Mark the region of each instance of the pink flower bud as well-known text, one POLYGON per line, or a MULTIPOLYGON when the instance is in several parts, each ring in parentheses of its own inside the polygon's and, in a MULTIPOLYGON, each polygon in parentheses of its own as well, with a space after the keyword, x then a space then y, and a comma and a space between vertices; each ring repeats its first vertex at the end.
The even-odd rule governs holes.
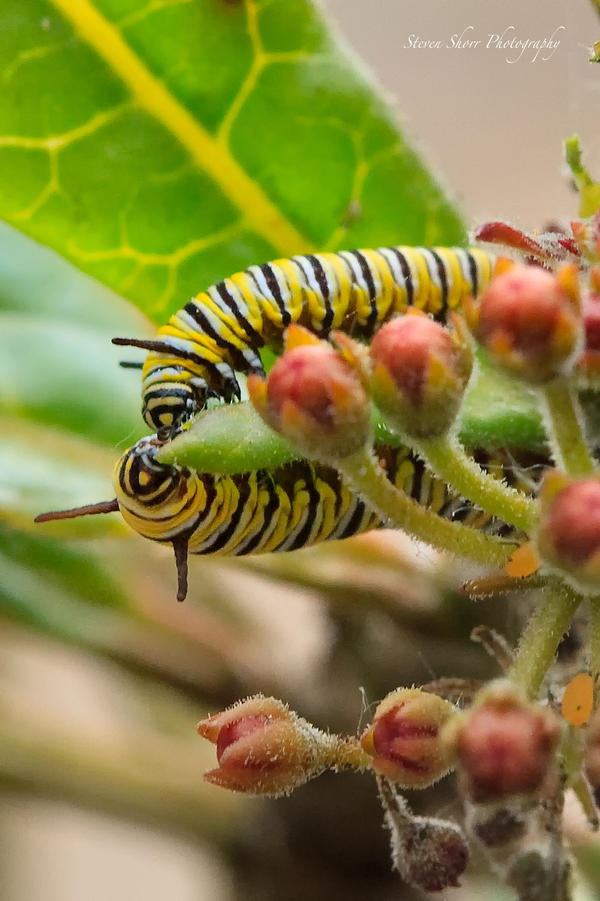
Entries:
POLYGON ((577 271, 574 265, 564 265, 556 276, 538 266, 514 265, 507 270, 504 261, 501 266, 502 272, 493 279, 482 297, 478 308, 472 308, 469 313, 469 321, 476 338, 487 350, 496 364, 510 373, 534 383, 542 383, 567 372, 582 348, 583 334, 577 283, 577 271))
POLYGON ((382 327, 371 343, 370 353, 373 369, 371 388, 374 400, 394 428, 414 437, 429 437, 443 433, 452 425, 459 409, 472 366, 472 356, 469 344, 458 325, 454 333, 416 311, 411 311, 406 315, 394 319, 382 327))
POLYGON ((540 496, 542 510, 537 540, 538 549, 542 559, 554 567, 570 573, 580 588, 597 590, 600 586, 600 479, 593 477, 572 482, 560 474, 550 470, 544 478, 540 496))
POLYGON ((440 727, 449 720, 456 711, 449 702, 436 695, 416 689, 399 689, 389 694, 378 706, 372 722, 361 738, 361 743, 364 750, 373 757, 372 766, 376 773, 404 787, 426 787, 441 778, 453 767, 453 751, 440 738, 440 727))
POLYGON ((337 352, 328 344, 317 339, 299 326, 290 326, 286 336, 286 351, 275 364, 265 381, 255 376, 249 378, 248 385, 252 401, 264 421, 310 457, 325 459, 340 458, 357 451, 368 443, 371 434, 370 406, 358 369, 348 356, 337 352))
POLYGON ((578 370, 584 374, 597 376, 600 372, 600 294, 594 293, 587 296, 583 305, 583 319, 585 334, 585 344, 583 354, 578 363, 578 370))
POLYGON ((531 793, 541 788, 552 769, 554 753, 560 736, 560 722, 549 710, 524 702, 513 688, 509 687, 503 692, 490 693, 465 718, 458 731, 456 745, 460 764, 470 796, 476 803, 502 799, 516 794, 531 793))
POLYGON ((277 699, 254 696, 200 722, 197 728, 200 735, 216 745, 218 767, 206 773, 204 777, 206 781, 231 790, 275 797, 287 794, 323 771, 331 762, 331 738, 318 730, 277 699))

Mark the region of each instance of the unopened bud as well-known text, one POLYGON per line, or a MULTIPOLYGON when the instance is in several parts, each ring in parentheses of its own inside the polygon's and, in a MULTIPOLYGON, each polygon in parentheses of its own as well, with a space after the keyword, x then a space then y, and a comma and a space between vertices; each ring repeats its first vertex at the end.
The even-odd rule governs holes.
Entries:
POLYGON ((361 449, 369 442, 371 433, 370 406, 358 369, 348 357, 343 355, 299 326, 290 326, 286 334, 286 351, 275 364, 265 381, 254 375, 248 379, 248 386, 252 402, 264 420, 308 456, 323 459, 339 459, 361 449))
POLYGON ((372 723, 361 737, 362 748, 373 757, 372 766, 376 773, 403 787, 427 787, 448 773, 454 763, 453 751, 440 737, 441 727, 456 713, 453 705, 436 695, 416 689, 398 689, 387 696, 377 707, 372 723))
MULTIPOLYGON (((593 216, 589 218, 571 222, 571 227, 575 241, 584 257, 592 263, 600 263, 600 210, 596 210, 593 216)), ((596 191, 600 199, 600 185, 596 184, 596 191)))
POLYGON ((453 823, 429 817, 415 817, 400 830, 393 845, 393 864, 406 882, 428 892, 435 892, 459 885, 459 878, 465 870, 469 856, 468 846, 460 828, 453 823))
POLYGON ((461 829, 454 823, 431 817, 418 817, 413 814, 404 798, 398 794, 389 781, 379 777, 378 782, 380 796, 385 812, 385 821, 390 831, 393 864, 406 882, 426 891, 439 891, 459 884, 458 879, 465 869, 469 855, 467 843, 461 829))
POLYGON ((200 735, 216 745, 218 767, 204 774, 205 780, 221 787, 246 793, 276 797, 289 793, 326 769, 331 761, 331 738, 314 727, 277 699, 255 696, 242 701, 223 711, 200 722, 197 728, 200 735))
MULTIPOLYGON (((600 373, 600 283, 596 291, 587 296, 583 305, 583 320, 585 335, 585 342, 583 354, 578 362, 578 371, 585 375, 597 377, 600 373)), ((600 281, 600 269, 596 268, 590 272, 590 279, 594 273, 594 279, 600 281)))
POLYGON ((540 557, 551 566, 562 571, 569 573, 582 591, 597 590, 600 586, 600 478, 592 477, 572 482, 560 473, 552 470, 545 475, 540 492, 541 514, 537 542, 540 557))
POLYGON ((395 429, 408 435, 421 438, 437 436, 448 430, 456 418, 472 368, 472 354, 470 345, 456 316, 453 333, 415 309, 405 315, 394 319, 382 327, 371 343, 370 354, 373 370, 371 381, 371 390, 376 404, 395 429))
POLYGON ((472 710, 467 713, 460 724, 456 724, 454 737, 459 761, 469 797, 477 803, 493 801, 516 795, 535 792, 543 786, 552 769, 554 755, 560 735, 560 723, 550 710, 526 702, 508 682, 490 688, 472 710))
POLYGON ((576 266, 572 264, 562 266, 555 275, 537 266, 511 265, 505 261, 500 261, 499 273, 492 280, 477 306, 468 306, 467 316, 472 331, 497 365, 510 373, 533 383, 543 383, 568 372, 582 349, 583 334, 576 266))

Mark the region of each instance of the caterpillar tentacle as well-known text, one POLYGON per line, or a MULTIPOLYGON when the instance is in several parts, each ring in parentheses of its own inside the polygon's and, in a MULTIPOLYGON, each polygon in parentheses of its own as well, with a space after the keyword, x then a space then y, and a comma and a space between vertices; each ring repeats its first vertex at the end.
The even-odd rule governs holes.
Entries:
POLYGON ((259 350, 264 346, 279 346, 284 328, 297 321, 322 337, 339 328, 360 337, 369 338, 383 322, 412 305, 443 320, 449 309, 459 308, 468 295, 477 295, 488 283, 494 258, 484 249, 395 247, 305 255, 249 267, 200 293, 169 319, 154 340, 114 338, 114 344, 139 347, 150 351, 143 366, 143 415, 148 425, 163 436, 176 431, 193 412, 202 409, 211 391, 228 401, 240 397, 235 372, 262 372, 259 350))

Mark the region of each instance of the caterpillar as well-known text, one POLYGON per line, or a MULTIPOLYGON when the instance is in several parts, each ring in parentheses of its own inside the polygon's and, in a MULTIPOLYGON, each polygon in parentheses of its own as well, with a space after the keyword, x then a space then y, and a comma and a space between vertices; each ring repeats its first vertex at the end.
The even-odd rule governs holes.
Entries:
MULTIPOLYGON (((301 460, 275 468, 237 475, 202 474, 181 466, 161 464, 154 458, 162 443, 156 435, 142 439, 125 453, 116 464, 114 475, 116 497, 112 500, 64 511, 49 512, 37 516, 36 522, 118 511, 132 528, 144 537, 173 545, 178 575, 178 600, 183 600, 187 592, 187 553, 206 555, 244 555, 293 550, 327 540, 344 538, 382 526, 378 516, 345 485, 335 469, 301 460)), ((422 461, 408 448, 378 447, 376 451, 389 479, 418 502, 444 518, 461 520, 466 525, 504 536, 515 537, 514 529, 453 494, 443 482, 433 476, 422 461)), ((479 460, 488 469, 514 483, 514 467, 503 460, 482 455, 479 460)))
POLYGON ((152 341, 116 337, 112 343, 150 350, 142 369, 143 417, 152 430, 165 437, 175 433, 186 419, 204 407, 208 397, 217 396, 228 402, 241 396, 235 372, 264 374, 259 351, 263 346, 278 347, 284 330, 292 323, 300 323, 323 338, 333 329, 341 329, 360 338, 370 338, 383 322, 413 305, 442 320, 449 309, 460 307, 467 295, 477 296, 489 281, 494 257, 482 249, 440 248, 394 247, 303 255, 252 266, 206 289, 173 315, 152 341))

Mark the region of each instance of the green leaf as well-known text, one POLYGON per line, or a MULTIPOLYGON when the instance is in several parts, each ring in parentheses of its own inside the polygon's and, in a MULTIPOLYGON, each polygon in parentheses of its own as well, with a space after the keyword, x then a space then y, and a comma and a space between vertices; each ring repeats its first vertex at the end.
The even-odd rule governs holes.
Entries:
MULTIPOLYGON (((159 455, 160 462, 189 466, 201 472, 213 472, 230 474, 278 466, 301 457, 288 443, 267 426, 248 402, 232 406, 221 406, 198 415, 189 428, 162 448, 159 455)), ((499 374, 481 358, 479 377, 469 391, 463 407, 459 435, 465 446, 495 448, 504 446, 540 451, 545 448, 545 437, 539 412, 534 399, 515 381, 499 374)), ((390 431, 380 414, 374 411, 374 434, 376 442, 397 447, 400 443, 399 436, 390 431)))
POLYGON ((457 243, 465 238, 460 220, 399 132, 394 119, 365 78, 338 47, 309 0, 195 0, 153 3, 139 0, 0 0, 0 54, 4 66, 0 105, 0 216, 123 294, 158 322, 211 282, 252 263, 314 249, 389 243, 457 243))

